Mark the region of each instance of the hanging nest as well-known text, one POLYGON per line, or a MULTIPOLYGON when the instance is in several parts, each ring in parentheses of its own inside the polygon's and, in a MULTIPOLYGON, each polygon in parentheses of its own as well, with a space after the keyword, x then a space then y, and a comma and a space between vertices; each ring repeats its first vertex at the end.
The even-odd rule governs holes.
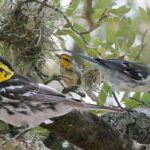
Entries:
POLYGON ((10 61, 17 71, 18 71, 22 74, 35 77, 34 73, 36 72, 35 69, 36 68, 40 69, 42 65, 45 61, 45 59, 51 57, 53 51, 59 48, 58 47, 53 39, 60 38, 56 34, 60 27, 64 25, 64 20, 60 13, 59 14, 56 10, 45 7, 40 3, 32 1, 16 1, 12 3, 8 0, 6 0, 3 5, 0 12, 0 42, 1 40, 0 47, 0 53, 10 61))

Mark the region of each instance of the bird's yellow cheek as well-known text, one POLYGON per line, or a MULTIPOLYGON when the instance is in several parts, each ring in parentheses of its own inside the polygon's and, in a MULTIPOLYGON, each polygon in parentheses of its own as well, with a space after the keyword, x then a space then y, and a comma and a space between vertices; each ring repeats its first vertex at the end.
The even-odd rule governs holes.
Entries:
POLYGON ((0 64, 0 82, 6 81, 10 79, 14 74, 14 72, 10 70, 7 66, 1 63, 0 64))
POLYGON ((64 60, 61 60, 60 64, 64 67, 64 68, 69 69, 73 66, 71 63, 64 60))
POLYGON ((13 72, 9 72, 9 73, 4 71, 0 71, 0 82, 6 81, 10 79, 14 74, 13 72))

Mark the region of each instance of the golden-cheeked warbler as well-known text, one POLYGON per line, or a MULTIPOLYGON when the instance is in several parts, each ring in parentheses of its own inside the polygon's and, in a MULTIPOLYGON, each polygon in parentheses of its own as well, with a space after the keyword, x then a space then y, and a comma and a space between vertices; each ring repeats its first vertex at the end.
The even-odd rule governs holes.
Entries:
POLYGON ((69 87, 76 86, 80 86, 81 82, 81 80, 82 72, 80 70, 78 65, 74 62, 72 57, 70 55, 66 54, 59 54, 61 55, 56 54, 56 55, 59 59, 60 67, 60 71, 63 76, 63 79, 67 86, 69 87))
MULTIPOLYGON (((32 81, 27 78, 22 76, 22 75, 17 74, 9 62, 1 56, 0 57, 0 120, 18 127, 26 127, 30 128, 36 126, 40 124, 44 121, 50 118, 61 116, 68 113, 73 110, 75 109, 79 110, 100 109, 108 109, 110 110, 110 108, 103 106, 98 106, 90 104, 87 104, 78 100, 66 98, 64 95, 53 89, 45 85, 32 82, 32 81)), ((111 110, 116 111, 118 111, 116 109, 112 108, 111 109, 111 110)))
POLYGON ((70 92, 74 92, 82 97, 85 97, 86 96, 84 92, 80 92, 82 91, 80 87, 81 87, 82 79, 82 73, 81 68, 76 62, 75 64, 74 58, 67 54, 59 54, 61 55, 56 54, 56 55, 59 59, 59 64, 60 68, 61 78, 64 82, 67 87, 64 87, 63 91, 62 89, 62 93, 66 94, 70 92))

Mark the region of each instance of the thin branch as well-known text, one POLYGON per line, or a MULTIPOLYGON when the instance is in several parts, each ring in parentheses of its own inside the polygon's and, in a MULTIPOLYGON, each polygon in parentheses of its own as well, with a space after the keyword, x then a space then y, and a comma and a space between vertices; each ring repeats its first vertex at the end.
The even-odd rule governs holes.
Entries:
POLYGON ((150 107, 150 105, 149 105, 143 101, 133 97, 129 97, 130 99, 138 102, 143 105, 147 107, 150 107))
POLYGON ((106 15, 107 10, 106 8, 102 15, 100 19, 98 21, 95 27, 88 31, 82 32, 78 31, 72 24, 68 18, 67 15, 63 14, 65 13, 53 5, 48 5, 50 4, 45 3, 45 0, 44 2, 40 2, 36 0, 27 0, 26 3, 33 2, 33 1, 38 3, 42 5, 44 7, 45 6, 51 9, 52 9, 62 15, 64 19, 65 19, 67 23, 70 27, 72 30, 73 31, 82 38, 83 42, 84 42, 86 47, 90 47, 91 49, 91 47, 88 43, 83 35, 84 34, 90 33, 92 31, 97 28, 102 20, 108 16, 109 15, 106 15))
POLYGON ((124 145, 124 139, 120 137, 121 133, 118 130, 114 129, 102 119, 97 117, 96 115, 86 112, 82 112, 82 113, 75 111, 63 116, 62 116, 58 118, 54 118, 53 121, 55 121, 51 124, 45 125, 47 124, 41 124, 41 126, 49 130, 49 131, 61 136, 62 138, 66 139, 70 142, 85 150, 96 150, 101 149, 110 150, 124 150, 126 149, 126 145, 124 145))
POLYGON ((92 0, 87 0, 86 2, 85 0, 84 11, 84 16, 87 21, 89 25, 89 29, 93 28, 94 24, 94 22, 92 18, 93 9, 92 6, 92 0))
POLYGON ((63 94, 66 94, 71 92, 75 93, 83 98, 84 97, 86 97, 85 93, 83 92, 78 91, 79 86, 71 86, 69 87, 64 87, 64 89, 62 91, 63 94))
MULTIPOLYGON (((42 10, 44 7, 44 5, 41 5, 38 10, 38 14, 37 12, 38 15, 42 10)), ((46 4, 48 0, 45 0, 41 3, 46 4)))
POLYGON ((39 29, 39 37, 35 47, 38 47, 42 37, 41 29, 39 29))
POLYGON ((144 44, 144 40, 147 33, 149 32, 150 28, 149 28, 147 29, 146 29, 142 37, 141 43, 141 47, 137 55, 134 60, 136 60, 134 61, 138 60, 142 53, 145 45, 144 44))
POLYGON ((112 91, 112 94, 119 108, 123 109, 123 108, 120 103, 114 91, 112 91))
POLYGON ((61 14, 64 18, 72 30, 81 37, 87 47, 88 43, 82 34, 77 30, 76 30, 66 15, 60 10, 56 7, 52 5, 49 5, 45 3, 36 1, 38 3, 52 9, 57 12, 61 14))
POLYGON ((61 81, 63 77, 62 75, 53 75, 51 78, 45 81, 44 80, 44 84, 46 84, 46 85, 54 80, 59 81, 57 82, 61 82, 59 83, 64 87, 63 83, 61 81))
POLYGON ((81 35, 90 33, 91 32, 97 28, 98 28, 102 21, 104 19, 108 17, 108 9, 106 8, 97 22, 95 26, 90 29, 90 30, 83 32, 80 33, 81 35))

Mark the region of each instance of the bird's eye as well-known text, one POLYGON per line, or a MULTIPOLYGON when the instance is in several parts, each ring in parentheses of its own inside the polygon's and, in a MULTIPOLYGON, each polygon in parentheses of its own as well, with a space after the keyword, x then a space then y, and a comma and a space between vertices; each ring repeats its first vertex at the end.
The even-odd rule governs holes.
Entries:
POLYGON ((3 77, 8 77, 6 76, 10 74, 10 73, 1 68, 0 67, 0 72, 5 76, 3 77))
POLYGON ((3 72, 3 70, 4 69, 0 68, 0 72, 3 72))
POLYGON ((64 58, 64 60, 69 61, 69 59, 68 58, 64 58))

